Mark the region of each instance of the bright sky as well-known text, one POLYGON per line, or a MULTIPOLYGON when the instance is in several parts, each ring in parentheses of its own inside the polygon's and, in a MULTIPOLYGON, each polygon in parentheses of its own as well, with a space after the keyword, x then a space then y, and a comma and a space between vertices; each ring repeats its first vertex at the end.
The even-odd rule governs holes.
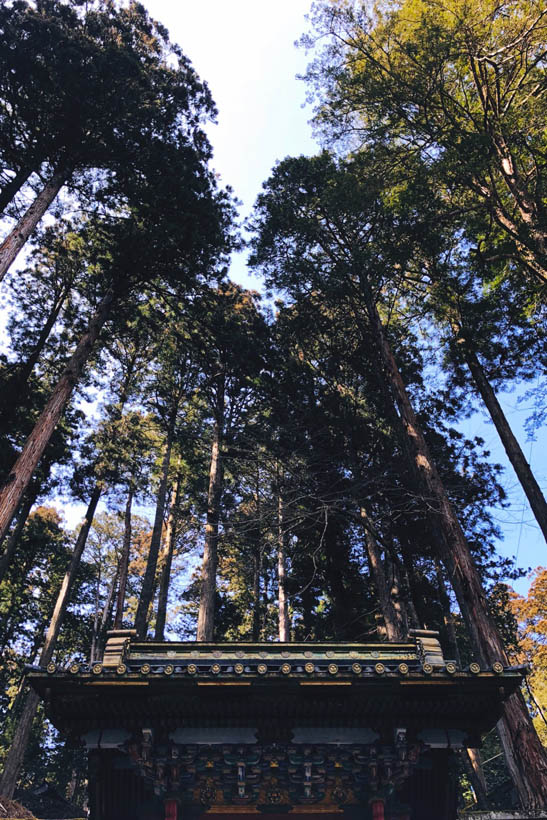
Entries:
MULTIPOLYGON (((214 165, 225 184, 230 184, 243 204, 242 213, 247 215, 274 163, 288 155, 311 154, 317 150, 308 121, 311 115, 309 107, 303 108, 306 90, 303 82, 296 80, 296 75, 304 71, 308 59, 302 50, 294 48, 294 43, 308 28, 305 18, 312 0, 171 0, 143 0, 151 14, 169 29, 172 40, 178 43, 190 59, 201 78, 207 81, 219 110, 218 125, 211 127, 209 134, 214 147, 214 165)), ((509 465, 502 482, 510 494, 511 509, 496 511, 496 517, 505 534, 505 541, 500 544, 500 553, 510 556, 518 554, 518 564, 525 567, 545 563, 545 543, 509 465)), ((500 398, 542 486, 547 488, 547 432, 543 432, 532 446, 527 441, 521 425, 530 411, 529 406, 518 404, 516 394, 504 394, 500 398)), ((492 459, 503 464, 508 463, 492 425, 481 411, 461 425, 466 435, 482 435, 492 452, 492 459)), ((257 282, 246 279, 244 258, 234 261, 231 277, 251 287, 257 287, 257 282)), ((523 592, 528 583, 522 582, 516 586, 523 592)))
MULTIPOLYGON (((170 0, 143 0, 152 16, 167 27, 172 41, 177 42, 191 61, 200 78, 207 82, 219 111, 218 124, 207 130, 214 148, 213 166, 222 176, 222 182, 233 187, 237 196, 243 203, 242 214, 247 215, 276 161, 290 155, 315 153, 318 145, 311 139, 310 108, 303 109, 306 91, 305 84, 295 76, 305 70, 307 59, 302 49, 296 49, 294 43, 308 28, 305 18, 312 0, 170 0)), ((246 278, 244 258, 234 261, 231 277, 252 287, 246 278)))

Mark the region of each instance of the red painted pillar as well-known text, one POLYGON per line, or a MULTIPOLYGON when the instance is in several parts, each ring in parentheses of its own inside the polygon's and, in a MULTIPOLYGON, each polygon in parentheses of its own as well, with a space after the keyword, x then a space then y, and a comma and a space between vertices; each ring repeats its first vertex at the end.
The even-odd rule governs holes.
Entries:
POLYGON ((372 810, 372 820, 384 820, 384 801, 380 799, 372 800, 371 806, 372 810))
MULTIPOLYGON (((167 799, 165 802, 165 820, 177 820, 177 801, 174 799, 167 799)), ((383 813, 382 816, 383 819, 383 813)))

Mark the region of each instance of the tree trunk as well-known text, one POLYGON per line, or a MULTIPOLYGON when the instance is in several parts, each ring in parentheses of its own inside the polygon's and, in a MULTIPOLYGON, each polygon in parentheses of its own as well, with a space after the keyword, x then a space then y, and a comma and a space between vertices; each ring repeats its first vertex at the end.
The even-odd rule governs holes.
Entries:
POLYGON ((402 583, 402 594, 404 598, 407 612, 408 621, 410 628, 418 629, 422 628, 422 624, 418 615, 414 599, 414 595, 410 575, 404 562, 404 553, 403 556, 403 561, 399 563, 399 571, 402 583))
POLYGON ((5 210, 18 193, 34 171, 33 167, 24 164, 2 188, 0 192, 0 214, 4 214, 5 210))
POLYGON ((155 641, 163 641, 166 621, 169 585, 170 581, 173 554, 176 540, 176 521, 180 492, 180 487, 181 483, 180 476, 177 476, 172 492, 169 514, 166 528, 165 541, 165 555, 162 567, 158 597, 158 601, 155 634, 155 641))
POLYGON ((65 166, 55 171, 50 179, 20 220, 0 246, 0 282, 4 278, 11 265, 59 192, 69 175, 65 166))
MULTIPOLYGON (((26 387, 33 370, 43 350, 70 290, 66 287, 55 301, 49 313, 46 321, 41 331, 37 342, 27 360, 19 366, 7 384, 15 384, 18 393, 22 387, 26 387)), ((21 399, 18 394, 14 399, 15 405, 22 404, 21 399)), ((23 397, 27 394, 25 390, 23 397)))
POLYGON ((278 599, 279 640, 282 642, 288 642, 290 638, 290 624, 288 610, 288 602, 286 586, 286 546, 287 542, 284 511, 284 501, 282 491, 278 489, 278 521, 277 554, 278 599))
POLYGON ((112 618, 112 612, 114 603, 115 593, 119 575, 120 568, 119 562, 109 586, 107 595, 103 609, 101 619, 98 630, 95 646, 95 660, 101 658, 103 654, 107 630, 112 618))
POLYGON ((223 467, 222 452, 224 417, 224 379, 222 385, 219 392, 217 412, 213 428, 213 436, 209 476, 208 501, 201 583, 201 590, 197 629, 197 641, 213 641, 216 585, 218 535, 223 479, 223 467))
MULTIPOLYGON (((393 397, 398 409, 404 438, 417 475, 429 496, 429 508, 434 507, 433 515, 441 537, 438 542, 443 562, 446 567, 477 656, 483 666, 488 667, 495 661, 508 663, 502 639, 496 626, 489 616, 485 594, 464 534, 447 495, 418 423, 366 281, 362 285, 369 318, 386 376, 393 392, 393 397)), ((535 731, 521 693, 517 693, 509 698, 504 707, 503 727, 500 735, 510 770, 524 808, 537 809, 547 807, 547 758, 535 731)))
POLYGON ((92 637, 90 653, 90 662, 94 663, 97 653, 97 649, 99 626, 99 614, 100 594, 100 590, 102 563, 99 563, 96 581, 95 600, 95 609, 93 623, 92 637))
POLYGON ((401 640, 405 640, 408 634, 409 626, 409 620, 406 605, 402 598, 398 562, 390 550, 386 548, 384 561, 385 573, 387 578, 389 595, 396 616, 398 627, 398 631, 401 636, 401 640))
POLYGON ((261 614, 261 607, 260 584, 262 573, 263 553, 261 541, 262 535, 261 516, 260 493, 260 468, 257 454, 256 468, 255 499, 256 508, 255 513, 256 517, 254 539, 255 540, 253 553, 253 600, 252 623, 252 640, 257 643, 260 638, 261 614))
POLYGON ((114 622, 114 629, 122 629, 123 616, 130 558, 130 551, 132 535, 132 505, 134 492, 133 487, 129 487, 125 510, 124 529, 124 539, 119 564, 119 581, 116 605, 116 612, 114 622))
POLYGON ((467 748, 464 752, 467 762, 467 767, 473 790, 475 793, 478 809, 485 810, 489 810, 489 803, 487 795, 487 787, 479 749, 467 748))
POLYGON ((83 335, 48 401, 0 493, 0 540, 5 536, 12 517, 25 491, 76 384, 90 355, 101 330, 109 315, 114 299, 114 290, 109 290, 101 302, 95 315, 90 322, 86 333, 83 335))
MULTIPOLYGON (((39 660, 39 665, 44 668, 51 661, 75 576, 79 568, 81 559, 95 512, 102 490, 102 485, 97 484, 90 499, 85 519, 81 527, 69 565, 60 588, 39 660)), ((0 780, 0 794, 11 798, 15 789, 18 775, 23 760, 39 699, 38 695, 32 689, 27 695, 22 713, 19 719, 13 741, 5 761, 4 771, 0 780)))
POLYGON ((5 760, 4 769, 0 778, 0 795, 12 800, 17 783, 18 776, 24 757, 33 722, 40 699, 38 694, 30 689, 27 694, 21 714, 18 720, 15 733, 8 753, 5 760))
POLYGON ((146 638, 149 613, 153 601, 156 578, 156 572, 163 528, 171 452, 173 443, 178 407, 174 407, 171 413, 168 424, 166 442, 159 487, 158 490, 154 523, 147 562, 135 620, 135 627, 137 631, 137 636, 142 640, 146 638))
POLYGON ((443 613, 443 619, 446 633, 448 657, 459 665, 461 665, 461 661, 455 628, 454 619, 451 610, 450 596, 446 588, 441 565, 439 561, 435 558, 435 568, 439 595, 439 599, 443 613))
POLYGON ((29 515, 32 507, 36 499, 37 492, 33 490, 32 492, 26 492, 19 513, 15 527, 8 537, 5 550, 0 559, 0 582, 3 580, 12 558, 29 515))
POLYGON ((369 565, 381 612, 384 619, 388 641, 395 642, 403 640, 405 636, 401 635, 399 623, 390 593, 381 556, 381 551, 374 534, 369 518, 365 509, 361 506, 360 515, 369 565))
POLYGON ((484 402, 498 433, 510 462, 513 467, 528 500, 533 513, 542 531, 544 537, 547 542, 547 502, 519 444, 506 418, 502 408, 477 356, 470 347, 467 339, 462 335, 463 331, 458 327, 454 327, 458 342, 461 346, 461 351, 471 374, 477 390, 484 402))

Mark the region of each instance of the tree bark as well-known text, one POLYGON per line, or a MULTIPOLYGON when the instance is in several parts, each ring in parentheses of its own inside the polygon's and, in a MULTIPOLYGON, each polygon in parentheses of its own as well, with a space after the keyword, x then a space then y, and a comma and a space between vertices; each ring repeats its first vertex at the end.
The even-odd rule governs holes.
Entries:
POLYGON ((197 629, 197 641, 212 641, 214 632, 215 597, 216 589, 216 577, 218 558, 218 533, 223 480, 223 464, 222 453, 224 418, 224 377, 219 390, 217 412, 213 427, 213 436, 209 476, 208 501, 201 583, 201 590, 197 629))
POLYGON ((381 612, 384 619, 388 641, 395 642, 403 640, 406 636, 401 634, 400 626, 387 583, 381 556, 381 551, 373 532, 369 518, 365 509, 360 507, 360 517, 363 528, 365 543, 369 565, 381 612))
POLYGON ((59 192, 69 175, 65 166, 57 169, 14 228, 0 246, 0 282, 4 278, 11 265, 59 192))
POLYGON ((161 540, 164 518, 170 462, 176 422, 178 406, 176 406, 171 413, 168 423, 166 442, 159 487, 158 490, 154 523, 147 562, 135 620, 135 626, 139 639, 144 640, 146 636, 150 609, 153 601, 156 577, 156 572, 161 540))
POLYGON ((14 175, 2 188, 0 192, 0 214, 4 214, 5 210, 29 178, 35 169, 28 165, 24 165, 14 175))
MULTIPOLYGON (((466 539, 445 490, 422 433, 386 336, 375 304, 366 281, 362 281, 362 290, 379 354, 398 409, 404 439, 417 476, 429 496, 429 507, 434 506, 434 521, 441 537, 437 540, 441 558, 447 570, 476 653, 482 665, 486 667, 497 661, 508 664, 502 639, 496 626, 489 616, 485 594, 466 539)), ((529 809, 539 809, 547 806, 547 758, 533 726, 522 695, 518 692, 505 703, 501 737, 505 755, 523 807, 529 809)))
POLYGON ((464 752, 468 765, 467 767, 473 789, 475 793, 478 808, 482 810, 489 810, 489 803, 487 795, 487 787, 479 749, 467 748, 464 752))
POLYGON ((405 558, 404 553, 398 567, 402 585, 402 594, 404 598, 407 612, 408 623, 410 628, 418 629, 423 627, 418 614, 414 599, 414 592, 410 574, 405 563, 405 558))
POLYGON ((119 563, 109 586, 107 596, 103 607, 102 614, 97 634, 97 638, 95 644, 95 658, 98 659, 102 657, 104 650, 104 646, 106 639, 106 633, 110 622, 112 618, 112 613, 116 589, 120 569, 119 563))
POLYGON ((278 589, 278 606, 279 640, 287 643, 290 639, 290 624, 288 610, 288 600, 286 586, 286 553, 287 539, 285 522, 284 501, 282 491, 278 489, 278 522, 277 545, 277 567, 278 589))
POLYGON ((121 629, 122 627, 129 565, 132 534, 132 505, 134 492, 133 487, 130 487, 128 492, 125 511, 124 524, 124 538, 119 565, 119 581, 116 605, 116 612, 114 622, 114 629, 121 629))
POLYGON ((101 302, 95 315, 90 322, 86 333, 83 335, 48 401, 0 493, 0 540, 5 537, 12 517, 28 485, 44 451, 89 357, 100 332, 108 317, 114 300, 114 290, 109 290, 101 302))
POLYGON ((155 641, 163 641, 165 629, 169 586, 171 574, 172 561, 176 538, 176 521, 180 492, 180 478, 178 475, 172 490, 170 507, 165 536, 165 554, 162 566, 159 590, 155 634, 155 641))
POLYGON ((13 530, 7 539, 6 545, 4 553, 0 557, 0 583, 5 575, 15 551, 20 537, 38 493, 35 490, 25 493, 24 499, 18 515, 17 522, 13 530))
POLYGON ((261 541, 262 535, 261 516, 260 493, 260 470, 258 457, 257 453, 256 468, 255 495, 255 512, 256 518, 254 530, 253 573, 253 599, 252 622, 252 640, 257 643, 260 638, 261 616, 261 607, 260 584, 262 572, 263 554, 261 541))
POLYGON ((450 597, 446 587, 441 566, 439 561, 435 558, 435 567, 439 599, 443 613, 443 619, 446 632, 448 654, 449 658, 455 661, 459 665, 461 665, 461 661, 455 628, 454 619, 451 610, 450 597))
POLYGON ((90 654, 90 661, 92 664, 95 660, 97 652, 97 648, 99 627, 99 615, 100 593, 100 588, 102 572, 102 563, 99 563, 95 586, 95 607, 90 654))
MULTIPOLYGON (((40 656, 39 665, 45 667, 51 661, 74 580, 80 565, 81 558, 102 490, 102 485, 97 484, 90 499, 84 521, 81 527, 69 565, 60 588, 40 656)), ((18 721, 13 741, 5 761, 4 771, 0 780, 0 794, 11 798, 15 789, 18 775, 23 760, 39 699, 38 695, 32 689, 27 695, 21 716, 18 721)))
POLYGON ((454 327, 463 357, 472 376, 475 386, 485 405, 495 426, 509 460, 513 467, 528 500, 533 513, 540 527, 544 537, 547 542, 547 502, 519 444, 515 437, 493 389, 476 354, 471 348, 460 327, 454 327))

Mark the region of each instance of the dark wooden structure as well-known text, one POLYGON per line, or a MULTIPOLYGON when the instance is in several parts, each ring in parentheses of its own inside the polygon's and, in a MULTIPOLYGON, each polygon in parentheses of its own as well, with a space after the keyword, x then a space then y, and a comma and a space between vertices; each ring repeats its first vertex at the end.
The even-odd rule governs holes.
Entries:
POLYGON ((456 791, 451 762, 453 750, 480 744, 480 736, 498 721, 503 701, 520 686, 523 670, 495 664, 487 670, 475 664, 464 670, 444 658, 435 632, 416 631, 406 644, 226 644, 137 642, 131 632, 111 632, 102 661, 91 666, 78 665, 29 670, 29 680, 45 701, 49 719, 74 742, 85 743, 90 752, 90 820, 178 820, 207 813, 209 820, 221 815, 269 814, 271 820, 289 813, 315 817, 340 816, 376 820, 451 820, 456 817, 456 791))

